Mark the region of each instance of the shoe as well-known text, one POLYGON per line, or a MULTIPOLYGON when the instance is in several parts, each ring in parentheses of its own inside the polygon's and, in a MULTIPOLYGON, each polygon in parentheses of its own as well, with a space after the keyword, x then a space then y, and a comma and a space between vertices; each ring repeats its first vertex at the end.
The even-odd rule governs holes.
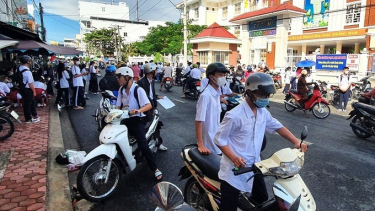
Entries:
POLYGON ((45 104, 41 105, 44 107, 47 105, 45 104))
POLYGON ((79 106, 75 107, 72 108, 76 110, 80 110, 85 109, 83 107, 79 106))
POLYGON ((169 149, 162 144, 160 144, 159 149, 159 150, 166 151, 169 149))
POLYGON ((39 122, 40 120, 39 116, 37 116, 31 119, 33 120, 31 121, 35 122, 39 122))
POLYGON ((36 123, 40 121, 40 119, 39 118, 35 119, 34 118, 25 122, 28 124, 29 123, 36 123))
POLYGON ((337 109, 338 112, 344 111, 341 109, 337 109))
POLYGON ((42 107, 43 105, 39 103, 38 102, 37 107, 42 107))
POLYGON ((346 112, 346 109, 343 109, 343 112, 346 112))

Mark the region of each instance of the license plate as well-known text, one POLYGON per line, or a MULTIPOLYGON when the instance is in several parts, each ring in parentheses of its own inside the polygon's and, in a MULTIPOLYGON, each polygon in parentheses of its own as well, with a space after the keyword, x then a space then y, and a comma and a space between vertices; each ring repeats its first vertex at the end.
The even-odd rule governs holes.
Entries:
POLYGON ((170 81, 166 81, 167 85, 168 84, 172 83, 170 81))
POLYGON ((11 114, 13 118, 18 119, 19 117, 19 115, 14 111, 13 111, 9 114, 11 114))

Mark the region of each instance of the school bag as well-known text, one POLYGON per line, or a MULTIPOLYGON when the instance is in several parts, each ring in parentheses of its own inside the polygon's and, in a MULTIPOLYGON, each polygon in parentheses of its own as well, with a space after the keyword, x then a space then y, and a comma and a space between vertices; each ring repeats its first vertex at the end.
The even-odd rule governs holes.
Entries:
POLYGON ((21 95, 24 94, 26 88, 26 84, 23 83, 23 73, 26 71, 30 71, 27 69, 20 70, 18 67, 18 70, 15 75, 14 77, 15 83, 16 81, 16 86, 18 86, 19 90, 19 92, 21 95))
MULTIPOLYGON (((142 112, 146 115, 145 118, 146 122, 149 122, 153 120, 153 108, 145 112, 142 112)), ((138 84, 134 89, 134 97, 136 98, 139 108, 141 108, 140 105, 138 97, 138 93, 137 91, 139 87, 138 84)))

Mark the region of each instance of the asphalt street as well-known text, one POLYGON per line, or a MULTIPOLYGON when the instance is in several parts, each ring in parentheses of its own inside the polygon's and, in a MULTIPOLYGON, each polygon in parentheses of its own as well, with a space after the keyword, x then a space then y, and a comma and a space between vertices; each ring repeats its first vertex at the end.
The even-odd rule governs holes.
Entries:
MULTIPOLYGON (((365 140, 357 138, 350 128, 346 115, 342 112, 337 112, 335 108, 331 106, 331 114, 326 120, 321 120, 314 117, 311 112, 304 113, 298 110, 291 113, 286 111, 282 102, 283 94, 276 94, 271 100, 269 109, 273 116, 288 128, 298 137, 306 125, 309 130, 307 141, 314 143, 305 155, 305 164, 300 174, 312 193, 317 205, 317 210, 329 211, 338 210, 352 210, 371 211, 375 210, 375 180, 374 176, 375 168, 375 137, 365 140)), ((181 87, 173 87, 170 92, 159 92, 160 95, 166 95, 177 105, 167 111, 159 105, 158 107, 161 114, 161 120, 164 124, 161 133, 165 145, 169 150, 165 152, 161 151, 156 154, 156 161, 163 174, 164 181, 168 181, 173 183, 183 190, 186 180, 180 181, 177 175, 183 163, 180 156, 181 148, 187 144, 196 143, 194 123, 196 100, 189 98, 180 98, 181 92, 181 87)), ((103 210, 154 210, 155 207, 150 199, 151 189, 157 182, 147 164, 143 163, 128 175, 125 175, 120 183, 120 187, 113 197, 107 200, 96 204, 92 210, 96 211, 103 210)), ((68 114, 78 142, 80 149, 88 152, 99 145, 98 137, 97 124, 92 116, 99 105, 100 95, 89 95, 91 99, 87 103, 85 110, 72 110, 64 111, 63 115, 68 114)), ((268 144, 261 157, 266 158, 276 151, 286 147, 293 147, 290 143, 276 134, 267 134, 268 144)), ((69 142, 69 136, 64 135, 64 141, 69 142)), ((68 132, 62 126, 63 134, 68 132)), ((273 183, 269 183, 267 187, 271 187, 273 183)))

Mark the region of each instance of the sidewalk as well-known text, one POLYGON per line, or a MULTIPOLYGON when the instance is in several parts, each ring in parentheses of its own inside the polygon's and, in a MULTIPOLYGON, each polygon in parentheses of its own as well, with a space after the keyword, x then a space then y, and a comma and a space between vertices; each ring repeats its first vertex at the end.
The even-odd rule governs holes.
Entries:
MULTIPOLYGON (((61 137, 61 127, 59 123, 58 113, 55 109, 46 107, 44 108, 38 108, 37 111, 41 121, 37 123, 28 124, 22 123, 22 126, 14 121, 15 131, 11 137, 3 141, 0 141, 0 163, 4 163, 0 168, 0 210, 22 211, 27 210, 70 210, 69 207, 62 208, 68 204, 71 211, 71 202, 64 192, 67 187, 57 187, 63 191, 58 193, 60 197, 48 197, 53 190, 48 190, 55 185, 50 182, 50 176, 46 173, 55 172, 56 168, 50 168, 50 163, 55 162, 56 152, 51 151, 55 146, 51 138, 56 136, 56 132, 60 131, 61 137), (54 115, 54 121, 57 112, 57 119, 51 127, 50 115, 54 115), (63 203, 55 203, 57 206, 50 204, 57 200, 63 198, 63 203), (52 131, 51 128, 56 128, 57 125, 59 130, 52 131), (51 209, 48 207, 54 207, 51 209)), ((24 119, 22 109, 15 110, 19 115, 22 122, 24 119)), ((57 170, 61 175, 66 174, 66 168, 62 167, 57 170)))

